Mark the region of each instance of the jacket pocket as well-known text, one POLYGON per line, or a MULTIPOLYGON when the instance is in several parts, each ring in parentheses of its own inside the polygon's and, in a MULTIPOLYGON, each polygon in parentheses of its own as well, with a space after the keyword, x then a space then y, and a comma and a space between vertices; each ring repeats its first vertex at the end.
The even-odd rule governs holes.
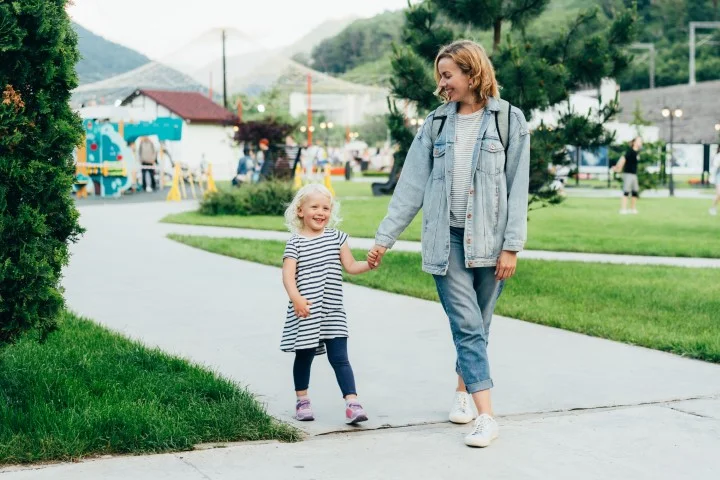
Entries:
POLYGON ((505 158, 505 153, 503 145, 499 140, 493 139, 483 139, 480 148, 480 156, 477 167, 481 172, 492 175, 500 174, 504 166, 505 158))

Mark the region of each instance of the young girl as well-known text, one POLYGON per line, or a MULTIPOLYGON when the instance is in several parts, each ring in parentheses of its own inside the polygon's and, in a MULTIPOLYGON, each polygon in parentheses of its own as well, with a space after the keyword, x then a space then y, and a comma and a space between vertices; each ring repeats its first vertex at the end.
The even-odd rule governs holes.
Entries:
POLYGON ((315 356, 327 353, 346 403, 346 422, 352 424, 367 420, 367 415, 358 400, 352 368, 348 360, 347 347, 348 330, 342 298, 342 267, 350 274, 360 274, 370 270, 368 262, 355 260, 347 243, 348 234, 333 228, 339 223, 338 209, 329 190, 321 184, 308 184, 298 191, 285 213, 286 223, 293 235, 287 242, 283 258, 283 283, 290 299, 281 344, 282 351, 295 352, 293 374, 297 398, 296 407, 296 419, 302 421, 315 420, 307 392, 312 362, 315 356))

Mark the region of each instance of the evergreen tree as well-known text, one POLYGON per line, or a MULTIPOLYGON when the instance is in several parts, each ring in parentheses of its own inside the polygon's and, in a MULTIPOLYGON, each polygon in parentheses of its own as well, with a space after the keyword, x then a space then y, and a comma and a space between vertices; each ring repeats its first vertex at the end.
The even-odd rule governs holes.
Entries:
MULTIPOLYGON (((392 85, 394 97, 413 100, 422 113, 435 108, 440 101, 431 94, 436 89, 432 71, 434 57, 441 46, 458 37, 458 24, 481 28, 493 28, 497 38, 502 23, 495 20, 512 20, 512 34, 505 35, 505 41, 497 43, 492 59, 501 89, 501 96, 522 110, 529 120, 534 109, 544 109, 568 99, 571 91, 582 87, 599 86, 602 78, 615 77, 627 67, 630 58, 622 49, 634 39, 635 11, 620 7, 609 21, 595 8, 581 14, 561 33, 537 37, 526 34, 524 26, 533 18, 541 13, 548 2, 527 0, 504 1, 494 0, 467 0, 455 2, 428 1, 408 7, 404 37, 408 45, 395 48, 393 63, 394 77, 392 85), (423 35, 431 31, 440 32, 422 44, 423 35), (441 13, 448 17, 444 22, 441 13)), ((613 100, 587 115, 565 112, 554 129, 545 128, 531 142, 531 201, 557 202, 556 193, 548 188, 552 179, 547 170, 548 163, 559 164, 566 162, 565 145, 574 145, 587 148, 610 143, 613 138, 601 126, 618 111, 617 101, 613 100)), ((392 174, 398 174, 409 146, 407 138, 397 127, 406 128, 400 120, 401 114, 396 107, 391 112, 389 126, 392 137, 401 144, 392 174)))
POLYGON ((75 65, 78 60, 77 39, 65 10, 66 0, 42 0, 10 1, 1 0, 0 5, 0 88, 2 95, 0 106, 0 232, 3 238, 0 253, 0 343, 13 342, 25 331, 35 330, 45 334, 54 328, 64 306, 60 285, 61 270, 69 258, 68 243, 76 240, 81 232, 71 192, 74 170, 72 151, 82 140, 82 130, 79 118, 69 108, 70 91, 77 85, 75 65))
POLYGON ((524 29, 528 21, 540 15, 545 9, 550 0, 457 0, 448 2, 440 1, 435 2, 438 8, 455 21, 472 25, 482 30, 493 29, 493 45, 492 51, 496 52, 501 40, 503 22, 511 22, 514 28, 524 29))

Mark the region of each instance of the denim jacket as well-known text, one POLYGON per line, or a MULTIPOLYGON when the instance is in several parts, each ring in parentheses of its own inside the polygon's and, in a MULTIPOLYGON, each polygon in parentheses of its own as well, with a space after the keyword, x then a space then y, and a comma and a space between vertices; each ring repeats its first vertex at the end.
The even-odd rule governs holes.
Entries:
MULTIPOLYGON (((502 250, 519 252, 523 249, 527 234, 527 210, 529 182, 530 137, 525 117, 519 109, 512 107, 510 114, 509 142, 507 157, 497 131, 494 114, 500 108, 497 99, 490 97, 487 103, 474 148, 472 166, 473 177, 469 193, 464 239, 466 268, 495 266, 502 250)), ((391 248, 400 234, 405 230, 422 207, 423 211, 421 242, 423 271, 438 275, 446 275, 450 249, 450 210, 457 111, 457 102, 450 102, 439 107, 427 117, 409 149, 401 174, 386 215, 378 228, 375 239, 378 245, 391 248), (434 115, 447 115, 445 126, 433 145, 431 135, 434 115)))

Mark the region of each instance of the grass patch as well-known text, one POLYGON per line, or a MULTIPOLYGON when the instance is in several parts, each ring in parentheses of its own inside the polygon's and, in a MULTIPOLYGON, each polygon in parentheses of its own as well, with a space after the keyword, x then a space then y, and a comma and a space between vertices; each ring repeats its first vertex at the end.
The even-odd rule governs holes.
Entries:
MULTIPOLYGON (((660 198, 642 199, 639 203, 640 215, 618 215, 619 200, 612 198, 568 198, 562 205, 530 211, 527 249, 681 257, 697 257, 720 258, 720 221, 706 213, 710 201, 699 199, 678 199, 660 198)), ((344 200, 340 195, 342 223, 341 228, 353 237, 372 238, 380 222, 386 213, 389 197, 356 198, 352 193, 344 200)), ((191 211, 167 216, 162 221, 169 223, 244 228, 285 231, 282 217, 258 216, 243 217, 235 216, 206 216, 191 211)), ((419 214, 400 238, 404 240, 420 240, 421 223, 419 214)), ((361 185, 369 190, 369 185, 351 184, 353 189, 345 190, 355 193, 361 185)))
POLYGON ((273 419, 251 394, 234 383, 184 360, 144 346, 113 333, 89 321, 66 314, 59 328, 41 345, 29 337, 0 351, 0 465, 57 460, 64 461, 105 454, 135 454, 187 450, 200 443, 270 439, 293 441, 300 439, 298 431, 273 419))
MULTIPOLYGON (((531 322, 669 352, 720 364, 720 324, 717 320, 717 287, 720 283, 720 269, 688 269, 675 267, 620 265, 522 260, 515 278, 508 282, 496 309, 497 313, 531 322)), ((392 252, 384 258, 380 269, 358 276, 344 276, 347 282, 430 300, 438 300, 432 276, 421 272, 421 259, 418 253, 392 252)), ((231 239, 170 235, 176 241, 215 253, 275 266, 281 266, 284 242, 242 239, 231 239)), ((366 252, 356 250, 355 258, 363 258, 366 252)))

